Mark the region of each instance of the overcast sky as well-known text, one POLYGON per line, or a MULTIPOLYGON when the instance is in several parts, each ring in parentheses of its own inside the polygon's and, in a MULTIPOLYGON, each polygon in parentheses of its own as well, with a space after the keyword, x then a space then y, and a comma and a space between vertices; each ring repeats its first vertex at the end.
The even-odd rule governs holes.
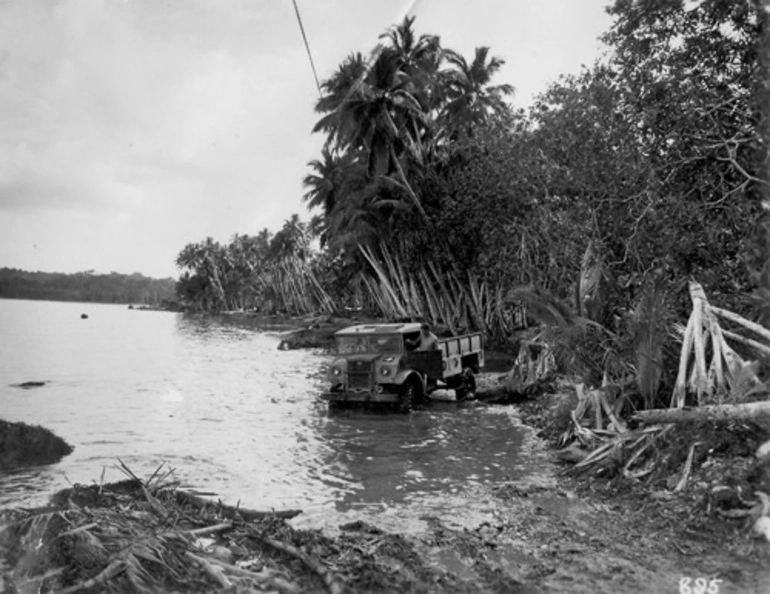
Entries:
MULTIPOLYGON (((317 94, 291 0, 0 0, 0 266, 47 271, 139 272, 151 276, 176 276, 174 257, 188 243, 210 236, 225 243, 235 233, 255 234, 264 227, 276 231, 293 212, 309 218, 301 199, 307 162, 317 157, 323 139, 311 135, 317 94)), ((486 45, 507 62, 496 81, 516 86, 515 106, 525 106, 561 74, 576 73, 600 54, 597 38, 611 23, 604 11, 605 0, 420 0, 412 7, 418 33, 440 34, 443 44, 470 56, 475 46, 486 45)), ((316 66, 323 80, 350 51, 369 52, 382 32, 402 18, 413 2, 385 0, 298 0, 316 66)))

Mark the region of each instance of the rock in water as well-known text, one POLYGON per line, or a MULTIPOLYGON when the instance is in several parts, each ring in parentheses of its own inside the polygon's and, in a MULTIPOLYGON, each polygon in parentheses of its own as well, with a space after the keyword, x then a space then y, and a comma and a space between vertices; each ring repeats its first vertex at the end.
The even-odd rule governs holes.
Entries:
POLYGON ((49 464, 56 462, 73 451, 72 446, 62 439, 43 427, 28 425, 24 423, 12 423, 0 420, 0 472, 6 469, 16 467, 49 464))
POLYGON ((29 389, 38 387, 42 387, 47 383, 44 381, 26 381, 28 382, 23 382, 19 384, 15 384, 12 386, 24 389, 29 389))

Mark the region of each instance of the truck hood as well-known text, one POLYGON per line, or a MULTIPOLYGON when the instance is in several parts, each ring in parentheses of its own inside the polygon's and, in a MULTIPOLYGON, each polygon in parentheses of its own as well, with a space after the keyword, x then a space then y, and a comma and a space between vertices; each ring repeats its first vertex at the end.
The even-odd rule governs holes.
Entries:
POLYGON ((348 362, 367 362, 371 363, 384 355, 381 354, 358 354, 356 355, 350 355, 346 358, 348 362))

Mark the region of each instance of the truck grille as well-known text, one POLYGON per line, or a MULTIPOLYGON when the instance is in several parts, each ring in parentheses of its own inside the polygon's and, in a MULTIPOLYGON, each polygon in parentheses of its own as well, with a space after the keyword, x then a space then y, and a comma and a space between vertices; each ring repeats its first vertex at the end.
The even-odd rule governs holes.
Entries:
POLYGON ((350 361, 348 365, 348 389, 370 389, 371 363, 366 361, 350 361))

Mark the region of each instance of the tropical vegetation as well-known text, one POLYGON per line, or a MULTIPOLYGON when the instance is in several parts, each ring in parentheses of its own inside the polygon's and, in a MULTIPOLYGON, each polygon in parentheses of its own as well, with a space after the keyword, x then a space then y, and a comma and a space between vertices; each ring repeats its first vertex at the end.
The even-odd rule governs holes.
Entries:
POLYGON ((578 365, 593 385, 608 376, 648 370, 638 387, 649 407, 660 385, 673 383, 676 372, 664 363, 673 346, 667 328, 690 313, 689 281, 696 280, 713 303, 752 318, 768 313, 768 227, 762 200, 768 189, 768 91, 766 37, 767 13, 759 1, 616 0, 606 8, 614 22, 603 36, 607 54, 583 72, 557 80, 525 110, 510 107, 514 87, 494 81, 504 61, 483 45, 467 57, 443 46, 438 35, 418 34, 412 16, 387 30, 371 53, 352 52, 322 84, 314 131, 326 139, 319 158, 308 163, 305 200, 314 217, 309 224, 292 218, 277 235, 236 236, 227 247, 210 240, 185 247, 176 262, 184 272, 177 289, 187 302, 205 311, 251 307, 300 313, 366 306, 390 318, 421 317, 456 332, 476 328, 502 344, 527 317, 557 329, 563 346, 560 363, 578 365))

